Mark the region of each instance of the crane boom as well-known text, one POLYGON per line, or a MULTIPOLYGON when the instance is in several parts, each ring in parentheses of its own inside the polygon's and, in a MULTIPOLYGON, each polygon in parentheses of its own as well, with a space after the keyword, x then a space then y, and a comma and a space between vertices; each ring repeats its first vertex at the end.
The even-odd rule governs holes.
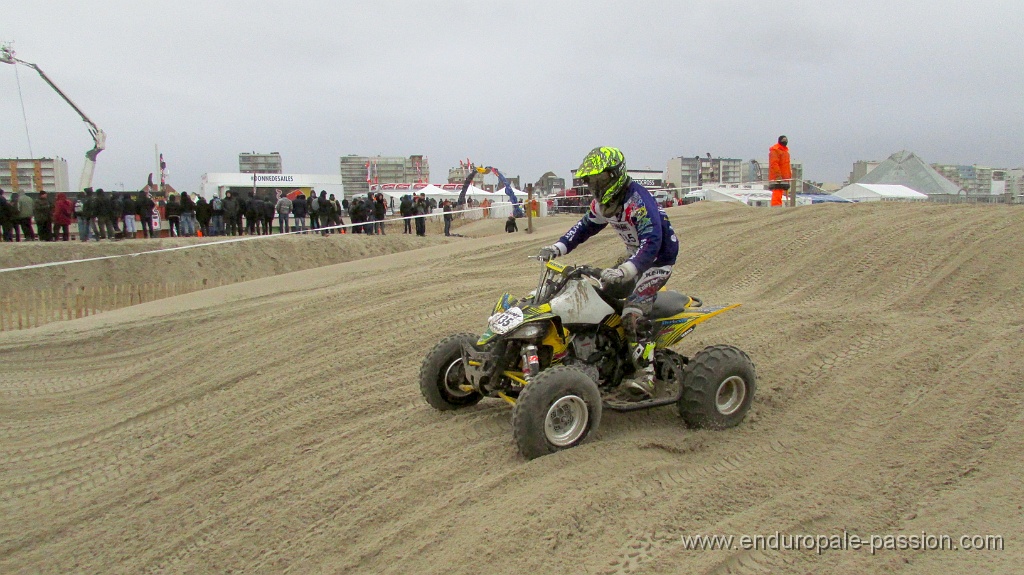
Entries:
POLYGON ((86 159, 77 192, 91 186, 97 155, 105 149, 105 141, 106 135, 36 64, 16 58, 9 45, 0 47, 0 62, 14 65, 21 64, 36 71, 45 82, 66 102, 71 106, 87 125, 90 134, 94 142, 94 147, 85 153, 86 159))

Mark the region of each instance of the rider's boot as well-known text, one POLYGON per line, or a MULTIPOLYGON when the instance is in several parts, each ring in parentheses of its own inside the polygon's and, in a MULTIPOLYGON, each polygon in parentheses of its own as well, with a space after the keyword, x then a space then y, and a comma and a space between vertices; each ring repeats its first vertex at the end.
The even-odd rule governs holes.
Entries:
POLYGON ((653 357, 655 346, 654 342, 644 341, 642 340, 632 346, 632 357, 635 368, 635 374, 633 378, 624 381, 624 385, 627 389, 643 395, 648 398, 653 397, 655 393, 654 379, 655 373, 653 357))
POLYGON ((622 388, 649 398, 654 396, 654 365, 653 358, 655 345, 651 338, 651 324, 644 316, 643 310, 632 306, 626 306, 623 311, 623 323, 629 350, 634 368, 634 377, 623 382, 622 388))

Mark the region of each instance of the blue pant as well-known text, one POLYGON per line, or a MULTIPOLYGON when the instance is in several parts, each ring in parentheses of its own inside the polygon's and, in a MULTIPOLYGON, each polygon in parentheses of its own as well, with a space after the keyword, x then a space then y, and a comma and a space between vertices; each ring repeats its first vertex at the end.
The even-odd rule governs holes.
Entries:
POLYGON ((181 213, 180 219, 181 235, 189 237, 194 236, 196 232, 194 214, 189 212, 181 213))
POLYGON ((90 232, 89 219, 81 216, 77 217, 78 233, 79 239, 82 241, 88 241, 90 232))
POLYGON ((280 233, 290 233, 289 220, 289 215, 278 214, 279 229, 280 233))

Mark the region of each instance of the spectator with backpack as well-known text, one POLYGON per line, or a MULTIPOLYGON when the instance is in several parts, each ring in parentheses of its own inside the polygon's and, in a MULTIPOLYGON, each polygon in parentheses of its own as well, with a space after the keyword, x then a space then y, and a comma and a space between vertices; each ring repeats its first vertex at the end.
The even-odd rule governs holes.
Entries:
POLYGON ((224 214, 225 216, 223 201, 219 196, 215 196, 210 200, 209 204, 211 215, 211 222, 210 235, 215 236, 225 235, 224 222, 224 214))
POLYGON ((291 229, 290 224, 290 218, 293 207, 293 203, 286 195, 282 195, 278 201, 275 207, 278 217, 279 227, 280 233, 290 233, 291 229))
POLYGON ((92 196, 93 191, 91 187, 83 189, 83 193, 78 195, 74 204, 74 214, 77 219, 78 231, 78 236, 81 242, 86 242, 89 240, 91 231, 93 226, 91 224, 92 214, 91 210, 92 196))

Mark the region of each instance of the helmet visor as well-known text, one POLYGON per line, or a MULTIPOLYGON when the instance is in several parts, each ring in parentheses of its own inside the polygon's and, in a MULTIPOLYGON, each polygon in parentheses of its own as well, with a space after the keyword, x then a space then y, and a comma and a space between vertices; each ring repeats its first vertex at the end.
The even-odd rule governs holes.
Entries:
POLYGON ((604 171, 597 174, 585 177, 583 179, 594 198, 603 203, 605 199, 604 196, 611 184, 613 179, 611 172, 604 171))

